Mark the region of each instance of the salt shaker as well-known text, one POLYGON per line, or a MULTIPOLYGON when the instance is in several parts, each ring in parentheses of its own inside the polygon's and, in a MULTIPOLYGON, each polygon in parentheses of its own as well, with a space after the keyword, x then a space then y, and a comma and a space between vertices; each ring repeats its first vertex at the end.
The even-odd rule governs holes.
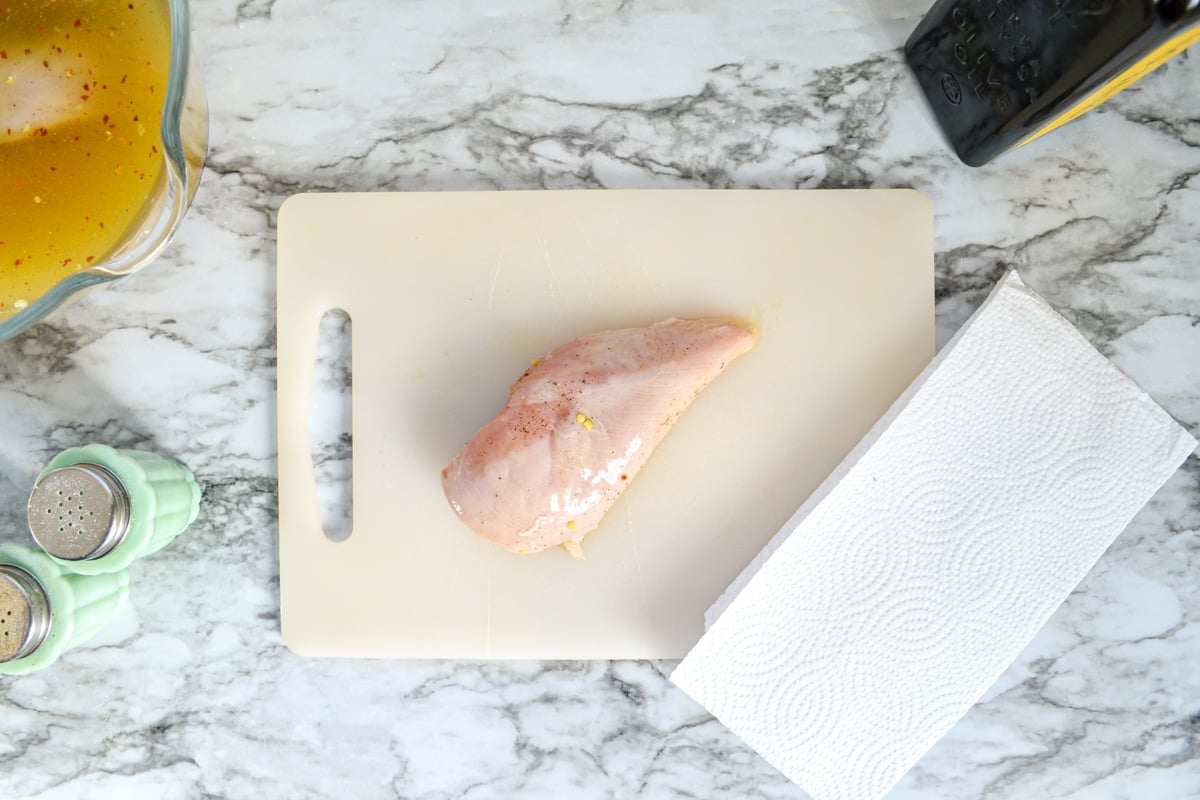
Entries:
POLYGON ((113 617, 128 598, 128 574, 124 570, 95 575, 78 575, 39 550, 21 545, 0 546, 0 674, 19 675, 46 667, 68 650, 88 639, 113 617))
POLYGON ((201 490, 189 468, 177 462, 149 452, 91 444, 64 451, 54 458, 38 478, 28 502, 28 523, 34 539, 52 558, 80 574, 91 575, 122 570, 137 558, 150 554, 167 545, 197 518, 201 490))

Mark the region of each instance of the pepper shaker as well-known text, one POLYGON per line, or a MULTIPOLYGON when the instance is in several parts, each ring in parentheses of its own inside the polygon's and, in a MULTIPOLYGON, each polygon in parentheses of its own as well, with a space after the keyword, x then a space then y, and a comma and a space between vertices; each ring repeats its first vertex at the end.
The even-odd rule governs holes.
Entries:
POLYGON ((0 546, 0 674, 20 675, 46 667, 68 650, 88 639, 113 617, 128 598, 128 574, 124 570, 95 575, 77 575, 47 555, 33 548, 20 545, 0 546))
POLYGON ((962 0, 937 0, 905 43, 905 55, 942 130, 966 165, 980 166, 1000 154, 1026 144, 1093 109, 1200 40, 1200 0, 1140 0, 1076 2, 1072 0, 994 0, 983 2, 962 0))
POLYGON ((28 502, 27 515, 32 538, 54 559, 78 574, 91 575, 122 570, 139 557, 149 555, 170 543, 195 520, 199 510, 200 488, 188 467, 153 453, 91 444, 64 451, 54 458, 38 478, 28 502))

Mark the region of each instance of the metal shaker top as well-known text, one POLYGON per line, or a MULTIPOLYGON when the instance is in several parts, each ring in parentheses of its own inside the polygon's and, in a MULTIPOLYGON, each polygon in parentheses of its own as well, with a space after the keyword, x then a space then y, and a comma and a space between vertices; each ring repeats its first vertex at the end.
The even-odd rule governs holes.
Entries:
POLYGON ((0 564, 0 663, 15 660, 29 655, 41 645, 49 631, 51 618, 47 597, 42 587, 34 577, 23 569, 11 564, 0 564))
POLYGON ((52 556, 63 560, 76 561, 97 559, 114 549, 129 531, 131 507, 129 494, 119 478, 108 470, 95 464, 78 463, 52 470, 37 482, 30 496, 27 510, 29 526, 36 543, 52 556))

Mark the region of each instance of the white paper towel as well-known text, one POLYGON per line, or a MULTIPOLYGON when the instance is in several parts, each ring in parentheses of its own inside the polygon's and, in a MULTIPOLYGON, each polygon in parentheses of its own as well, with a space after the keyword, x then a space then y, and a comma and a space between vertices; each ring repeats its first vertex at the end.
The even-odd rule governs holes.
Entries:
POLYGON ((1139 509, 1195 448, 1196 441, 1011 272, 945 348, 716 604, 710 629, 672 675, 673 681, 817 800, 862 800, 881 797, 952 727, 1009 665, 1139 509))

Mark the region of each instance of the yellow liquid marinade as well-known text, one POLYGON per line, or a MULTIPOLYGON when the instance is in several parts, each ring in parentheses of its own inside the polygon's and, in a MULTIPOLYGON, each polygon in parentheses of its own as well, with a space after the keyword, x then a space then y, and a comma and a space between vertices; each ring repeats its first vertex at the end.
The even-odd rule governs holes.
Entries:
POLYGON ((166 3, 161 0, 0 0, 0 320, 12 315, 71 273, 97 265, 120 243, 158 185, 163 166, 160 138, 160 123, 169 70, 170 37, 166 3))

